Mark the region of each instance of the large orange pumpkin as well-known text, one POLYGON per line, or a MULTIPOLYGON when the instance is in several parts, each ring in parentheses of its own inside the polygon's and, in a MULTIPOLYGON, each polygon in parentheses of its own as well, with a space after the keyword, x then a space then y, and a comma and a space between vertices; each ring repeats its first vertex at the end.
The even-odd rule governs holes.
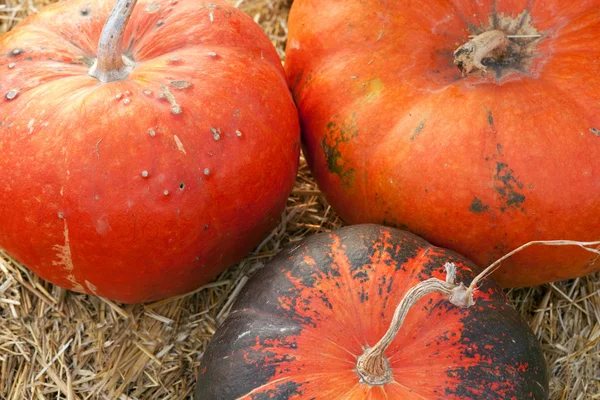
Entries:
POLYGON ((223 1, 161 0, 120 1, 100 38, 115 1, 73 0, 50 6, 29 18, 0 39, 0 225, 0 245, 43 278, 67 288, 130 303, 155 300, 194 289, 242 257, 277 223, 293 185, 299 156, 299 120, 275 49, 252 19, 223 1))
MULTIPOLYGON (((600 237, 600 1, 526 0, 471 0, 416 2, 404 0, 296 0, 290 13, 286 68, 300 114, 306 155, 313 174, 335 210, 349 223, 375 222, 408 229, 436 244, 456 250, 484 266, 529 240, 567 239, 588 241, 600 237)), ((504 286, 530 285, 584 275, 600 268, 598 256, 577 248, 543 247, 530 248, 504 262, 494 277, 504 286)))

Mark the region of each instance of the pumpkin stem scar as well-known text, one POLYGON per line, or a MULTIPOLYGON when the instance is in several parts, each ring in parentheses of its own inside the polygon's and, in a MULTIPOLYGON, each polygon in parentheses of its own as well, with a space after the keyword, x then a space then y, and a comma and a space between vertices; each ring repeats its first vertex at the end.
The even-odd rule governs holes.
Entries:
POLYGON ((365 349, 364 353, 357 359, 356 369, 362 381, 373 386, 384 385, 393 381, 392 372, 388 360, 384 357, 384 352, 394 339, 399 331, 409 310, 423 297, 433 293, 440 293, 453 304, 460 307, 467 308, 474 304, 472 293, 463 283, 456 283, 456 266, 452 263, 446 263, 445 267, 447 272, 446 281, 435 278, 431 278, 421 282, 409 290, 396 308, 391 324, 384 336, 372 347, 365 349))
POLYGON ((485 73, 487 68, 481 63, 483 59, 490 58, 498 60, 504 58, 509 47, 509 40, 506 34, 498 30, 492 30, 480 34, 476 36, 468 42, 460 46, 454 53, 454 62, 462 72, 463 76, 470 73, 473 69, 480 70, 485 73))
POLYGON ((126 28, 131 15, 136 4, 137 0, 118 0, 103 28, 98 44, 98 51, 97 58, 87 74, 105 83, 126 79, 129 74, 135 65, 134 61, 121 53, 123 46, 123 41, 126 28))

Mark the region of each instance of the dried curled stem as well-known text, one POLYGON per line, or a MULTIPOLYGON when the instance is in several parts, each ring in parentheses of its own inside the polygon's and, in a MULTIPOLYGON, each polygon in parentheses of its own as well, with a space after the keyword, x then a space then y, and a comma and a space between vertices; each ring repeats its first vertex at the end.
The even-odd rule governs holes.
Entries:
POLYGON ((531 241, 508 253, 490 265, 472 280, 468 287, 461 282, 456 283, 456 266, 452 263, 445 263, 446 275, 446 282, 436 278, 431 278, 421 282, 409 290, 396 308, 391 324, 384 336, 372 347, 365 349, 364 353, 357 359, 356 369, 362 381, 370 385, 384 385, 394 380, 388 359, 383 354, 395 338, 401 328, 406 316, 412 307, 423 297, 433 293, 440 293, 451 303, 462 308, 467 308, 475 304, 473 295, 478 283, 494 272, 500 265, 502 261, 530 246, 535 244, 550 245, 572 245, 579 246, 585 250, 600 255, 600 250, 591 246, 600 246, 600 241, 586 242, 563 240, 554 240, 552 241, 531 241))
POLYGON ((538 241, 532 241, 525 244, 506 254, 502 257, 491 264, 477 276, 473 280, 467 289, 471 292, 475 289, 477 284, 483 279, 495 272, 500 266, 502 261, 523 250, 526 248, 536 244, 554 246, 578 246, 587 251, 600 255, 600 250, 597 248, 592 248, 592 246, 600 246, 600 241, 595 241, 587 242, 567 240, 542 240, 538 241))
POLYGON ((388 360, 384 356, 384 352, 394 339, 399 331, 403 323, 406 316, 412 307, 423 297, 433 293, 440 293, 445 297, 453 304, 460 307, 469 307, 474 304, 472 295, 472 291, 467 293, 468 288, 461 283, 456 284, 456 266, 452 263, 447 263, 445 266, 447 274, 445 281, 435 278, 431 278, 419 283, 408 291, 396 309, 390 326, 388 330, 378 343, 371 347, 366 349, 364 353, 358 358, 357 365, 357 370, 361 378, 367 383, 371 385, 382 385, 391 382, 393 379, 388 360))

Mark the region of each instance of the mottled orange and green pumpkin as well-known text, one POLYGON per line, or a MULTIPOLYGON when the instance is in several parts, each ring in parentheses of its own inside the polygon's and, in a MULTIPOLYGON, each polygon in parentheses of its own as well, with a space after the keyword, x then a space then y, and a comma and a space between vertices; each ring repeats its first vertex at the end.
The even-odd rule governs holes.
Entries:
POLYGON ((458 280, 468 285, 478 270, 471 262, 453 252, 432 245, 411 233, 375 225, 356 225, 328 233, 318 234, 287 247, 252 278, 242 291, 227 319, 218 329, 202 358, 196 392, 196 400, 318 399, 323 400, 433 400, 441 399, 516 400, 548 398, 548 375, 542 350, 533 333, 508 302, 501 289, 491 279, 485 279, 474 294, 475 305, 460 309, 438 294, 422 297, 409 312, 398 334, 385 353, 392 370, 393 381, 382 386, 371 386, 361 381, 356 369, 357 359, 367 347, 373 346, 387 330, 396 307, 410 288, 431 277, 445 279, 445 264, 452 261, 457 267, 458 280))
MULTIPOLYGON (((380 223, 407 229, 436 244, 458 251, 484 266, 530 240, 564 239, 586 241, 600 239, 600 17, 600 2, 593 0, 491 0, 419 1, 397 0, 296 0, 291 9, 285 68, 300 113, 306 157, 319 185, 333 207, 347 223, 380 223), (479 69, 463 75, 454 62, 454 52, 472 36, 493 30, 513 36, 503 57, 483 59, 486 75, 479 69)), ((542 247, 530 248, 504 262, 494 276, 502 286, 531 285, 588 274, 600 268, 599 257, 576 247, 542 247)))
POLYGON ((22 21, 15 29, 0 38, 0 246, 43 278, 67 288, 129 303, 155 300, 193 290, 245 255, 278 221, 295 180, 299 154, 299 120, 278 55, 265 34, 250 17, 221 0, 138 0, 128 24, 120 51, 135 65, 126 77, 105 83, 88 73, 96 60, 99 36, 116 0, 74 0, 59 2, 22 21))

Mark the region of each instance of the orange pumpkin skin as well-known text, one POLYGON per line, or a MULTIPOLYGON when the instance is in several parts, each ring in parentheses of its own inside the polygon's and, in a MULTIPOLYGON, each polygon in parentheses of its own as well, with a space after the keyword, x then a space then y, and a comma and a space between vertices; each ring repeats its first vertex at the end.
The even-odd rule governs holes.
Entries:
MULTIPOLYGON (((407 1, 383 1, 301 0, 294 2, 289 19, 289 35, 285 67, 300 114, 306 157, 319 185, 333 207, 347 223, 375 222, 407 229, 438 245, 458 251, 481 265, 487 265, 509 251, 531 240, 566 239, 588 241, 600 239, 600 76, 595 68, 600 52, 599 3, 595 1, 567 2, 556 0, 470 1, 414 3, 407 1), (494 28, 515 34, 540 33, 541 39, 511 39, 527 44, 503 64, 488 62, 487 75, 475 72, 463 77, 453 61, 453 52, 472 35, 494 28)), ((600 269, 600 262, 595 255, 577 248, 532 247, 506 261, 494 276, 502 286, 523 286, 580 276, 600 269)))
POLYGON ((88 75, 100 33, 115 1, 75 0, 49 6, 0 39, 0 168, 2 179, 0 186, 0 245, 44 279, 74 291, 91 293, 126 303, 145 302, 183 293, 199 287, 245 255, 278 221, 296 177, 300 138, 298 116, 276 51, 258 26, 249 17, 220 0, 200 1, 139 0, 125 32, 124 52, 137 63, 127 79, 104 84, 88 75))
POLYGON ((409 289, 429 278, 445 279, 444 263, 455 262, 459 280, 468 285, 478 271, 471 262, 453 252, 432 246, 421 238, 407 232, 375 225, 355 225, 330 233, 319 234, 289 246, 254 276, 243 289, 230 314, 217 330, 202 358, 196 392, 196 400, 318 399, 323 400, 460 400, 548 399, 548 375, 542 350, 530 328, 508 304, 502 290, 491 280, 485 279, 474 296, 475 306, 459 309, 438 293, 421 298, 410 310, 398 334, 384 353, 392 370, 393 381, 376 387, 361 382, 356 370, 357 357, 381 338, 390 324, 396 307, 409 289))

